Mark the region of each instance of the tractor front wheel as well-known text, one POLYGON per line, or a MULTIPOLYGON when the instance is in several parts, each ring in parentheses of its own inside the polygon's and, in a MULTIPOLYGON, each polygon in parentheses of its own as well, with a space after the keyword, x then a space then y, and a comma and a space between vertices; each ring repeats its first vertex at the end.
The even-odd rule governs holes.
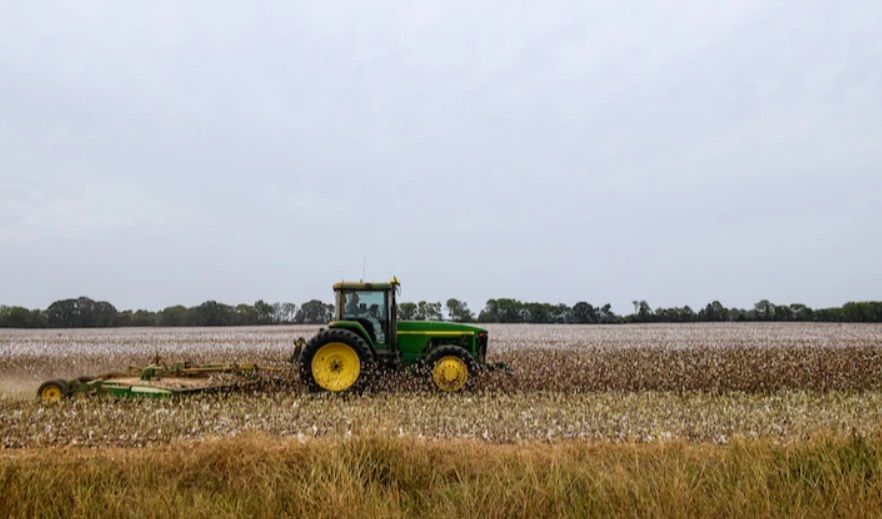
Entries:
POLYGON ((477 374, 477 366, 472 356, 462 347, 450 345, 443 345, 433 350, 426 358, 426 364, 430 372, 432 381, 436 388, 446 392, 459 392, 472 385, 473 381, 477 374))

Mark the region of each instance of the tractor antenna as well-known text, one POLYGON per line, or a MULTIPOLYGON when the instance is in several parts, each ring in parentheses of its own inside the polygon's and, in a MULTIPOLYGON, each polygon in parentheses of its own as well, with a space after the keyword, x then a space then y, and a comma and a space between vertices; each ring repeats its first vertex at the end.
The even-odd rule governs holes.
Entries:
POLYGON ((366 254, 367 253, 363 254, 363 265, 362 276, 361 281, 364 282, 366 269, 366 254))

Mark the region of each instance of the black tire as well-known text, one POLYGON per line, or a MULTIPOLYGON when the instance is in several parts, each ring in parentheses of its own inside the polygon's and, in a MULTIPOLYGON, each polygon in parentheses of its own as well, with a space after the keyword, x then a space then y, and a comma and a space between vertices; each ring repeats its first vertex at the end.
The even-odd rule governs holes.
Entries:
POLYGON ((464 386, 456 392, 473 389, 478 373, 478 365, 470 353, 465 349, 459 346, 453 345, 440 345, 431 351, 426 357, 424 361, 425 370, 430 384, 437 389, 442 390, 437 385, 433 377, 433 371, 436 363, 441 359, 448 356, 454 356, 460 358, 466 365, 468 373, 468 377, 464 386))
POLYGON ((334 328, 319 331, 302 349, 299 360, 299 368, 301 381, 312 391, 327 391, 317 384, 313 376, 311 367, 313 358, 317 351, 323 346, 329 343, 338 342, 343 343, 351 347, 358 355, 360 363, 360 370, 358 378, 351 387, 340 392, 360 391, 364 389, 367 383, 373 376, 376 370, 376 363, 373 351, 360 336, 349 330, 334 328))
POLYGON ((50 403, 48 401, 44 400, 43 395, 44 390, 52 387, 56 387, 60 392, 62 399, 67 397, 70 392, 69 386, 65 380, 57 379, 44 382, 39 387, 37 391, 37 395, 40 399, 46 403, 50 403))

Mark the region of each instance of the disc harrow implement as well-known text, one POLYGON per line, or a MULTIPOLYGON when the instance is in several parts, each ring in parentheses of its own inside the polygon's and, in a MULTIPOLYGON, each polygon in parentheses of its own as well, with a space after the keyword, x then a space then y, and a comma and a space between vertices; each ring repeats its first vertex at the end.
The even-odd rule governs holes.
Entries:
MULTIPOLYGON (((260 384, 262 375, 270 373, 285 374, 289 377, 294 365, 275 366, 250 363, 219 363, 197 364, 188 361, 166 364, 157 356, 150 365, 141 368, 131 367, 124 371, 108 373, 96 376, 82 376, 72 379, 57 379, 46 381, 38 387, 37 396, 43 403, 55 403, 67 398, 87 397, 104 395, 121 398, 138 397, 156 398, 190 394, 254 389, 260 384)), ((300 348, 304 339, 297 339, 294 346, 300 348)))

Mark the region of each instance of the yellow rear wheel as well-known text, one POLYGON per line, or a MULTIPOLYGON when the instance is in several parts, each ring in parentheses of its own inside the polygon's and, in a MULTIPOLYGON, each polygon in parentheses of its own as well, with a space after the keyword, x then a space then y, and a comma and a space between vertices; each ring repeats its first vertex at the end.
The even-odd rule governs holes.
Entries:
POLYGON ((352 387, 358 380, 361 370, 361 362, 358 354, 354 348, 344 342, 331 342, 320 347, 313 356, 310 367, 313 379, 318 386, 327 391, 336 392, 344 391, 352 387))
POLYGON ((60 402, 66 393, 66 389, 60 381, 52 381, 42 384, 38 391, 38 396, 43 403, 53 403, 60 402))
POLYGON ((435 361, 432 371, 432 377, 435 384, 439 389, 448 392, 457 392, 463 389, 468 382, 469 376, 469 371, 468 366, 462 358, 454 355, 446 355, 435 361))

